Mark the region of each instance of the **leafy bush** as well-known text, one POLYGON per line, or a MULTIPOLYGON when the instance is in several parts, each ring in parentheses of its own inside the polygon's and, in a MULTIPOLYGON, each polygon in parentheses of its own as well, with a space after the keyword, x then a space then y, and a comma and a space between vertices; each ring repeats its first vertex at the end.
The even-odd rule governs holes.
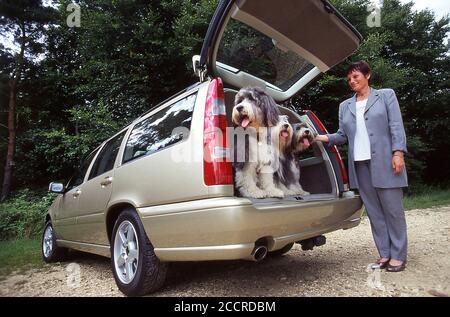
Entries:
POLYGON ((24 189, 17 192, 14 196, 3 203, 0 204, 0 240, 19 239, 27 239, 40 236, 44 223, 44 216, 56 195, 52 193, 42 193, 33 191, 28 189, 24 189))

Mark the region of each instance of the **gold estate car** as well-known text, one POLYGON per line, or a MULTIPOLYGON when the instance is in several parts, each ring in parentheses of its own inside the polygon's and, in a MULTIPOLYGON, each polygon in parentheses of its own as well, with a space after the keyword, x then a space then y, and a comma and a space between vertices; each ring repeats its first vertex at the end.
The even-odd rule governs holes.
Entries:
MULTIPOLYGON (((42 246, 43 259, 48 262, 61 260, 67 249, 75 249, 110 257, 115 279, 120 290, 127 295, 140 295, 156 291, 163 285, 169 261, 248 260, 260 261, 267 255, 280 255, 289 251, 295 242, 308 249, 325 243, 324 233, 358 226, 363 206, 360 198, 348 189, 347 175, 337 149, 316 142, 299 159, 302 187, 311 194, 307 196, 255 199, 239 197, 234 188, 232 161, 227 159, 234 141, 226 135, 227 127, 232 127, 231 116, 235 95, 241 87, 260 86, 279 103, 288 100, 316 77, 351 55, 359 46, 362 36, 325 0, 238 0, 220 1, 210 24, 200 56, 193 56, 193 67, 200 81, 152 109, 103 143, 89 155, 67 184, 51 182, 50 191, 60 193, 46 215, 42 246)), ((279 112, 288 116, 291 123, 306 123, 314 133, 325 133, 325 128, 313 112, 307 111, 301 115, 280 105, 279 112)))

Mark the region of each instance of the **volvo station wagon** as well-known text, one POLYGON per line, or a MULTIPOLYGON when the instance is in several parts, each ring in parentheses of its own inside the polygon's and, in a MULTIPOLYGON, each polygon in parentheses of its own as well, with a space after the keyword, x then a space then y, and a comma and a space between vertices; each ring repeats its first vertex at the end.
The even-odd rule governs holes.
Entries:
MULTIPOLYGON (((287 252, 298 242, 306 250, 325 243, 324 233, 355 227, 360 223, 362 208, 361 198, 349 190, 347 174, 338 150, 316 141, 299 159, 302 186, 311 195, 256 199, 240 197, 235 189, 232 162, 224 158, 233 146, 231 140, 218 139, 207 127, 213 127, 227 138, 226 129, 233 126, 231 118, 235 95, 241 87, 261 86, 279 105, 302 91, 314 79, 351 55, 360 45, 362 35, 326 0, 228 0, 219 2, 208 29, 200 55, 193 56, 193 69, 199 81, 153 108, 104 142, 89 154, 67 183, 51 182, 50 191, 59 193, 46 215, 42 246, 43 259, 48 262, 61 261, 69 248, 112 258, 111 265, 118 288, 126 295, 133 296, 154 292, 163 286, 170 261, 248 260, 261 261, 268 255, 278 256, 287 252)), ((304 123, 315 133, 326 133, 326 128, 312 111, 297 113, 280 105, 279 111, 288 116, 291 123, 304 123)))

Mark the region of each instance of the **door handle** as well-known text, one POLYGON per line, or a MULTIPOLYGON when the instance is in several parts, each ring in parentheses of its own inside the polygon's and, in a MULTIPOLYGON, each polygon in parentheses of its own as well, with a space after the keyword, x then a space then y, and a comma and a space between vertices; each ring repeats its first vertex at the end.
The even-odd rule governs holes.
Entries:
POLYGON ((77 198, 81 193, 81 190, 77 189, 79 190, 76 190, 73 194, 73 198, 77 198))
POLYGON ((113 177, 107 177, 100 183, 102 187, 105 187, 111 184, 113 180, 113 177))

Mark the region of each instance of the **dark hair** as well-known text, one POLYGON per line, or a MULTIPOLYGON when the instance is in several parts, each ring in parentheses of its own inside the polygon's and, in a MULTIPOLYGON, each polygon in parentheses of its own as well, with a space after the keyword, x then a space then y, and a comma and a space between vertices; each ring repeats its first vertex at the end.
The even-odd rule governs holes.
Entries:
POLYGON ((359 71, 365 75, 366 76, 372 73, 372 70, 370 66, 366 61, 362 60, 360 60, 349 65, 349 66, 347 69, 347 75, 353 72, 354 71, 359 71))

